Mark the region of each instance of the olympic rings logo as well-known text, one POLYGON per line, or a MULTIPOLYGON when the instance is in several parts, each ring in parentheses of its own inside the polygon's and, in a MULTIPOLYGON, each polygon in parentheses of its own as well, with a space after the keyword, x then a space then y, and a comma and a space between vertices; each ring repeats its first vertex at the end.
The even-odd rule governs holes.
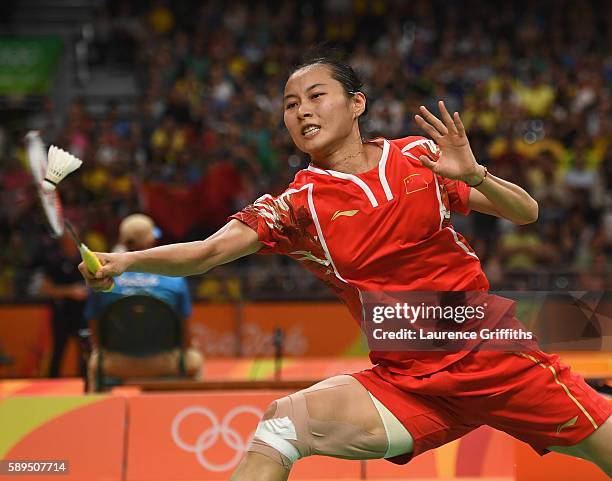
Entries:
POLYGON ((180 449, 195 454, 198 461, 206 470, 217 472, 226 471, 235 467, 248 448, 253 432, 244 440, 241 435, 234 429, 230 425, 235 417, 245 413, 255 415, 259 421, 264 414, 261 410, 253 406, 239 406, 229 411, 221 422, 210 409, 200 406, 191 406, 178 413, 172 422, 171 431, 174 441, 180 449), (210 421, 211 427, 201 433, 193 444, 186 443, 180 436, 179 432, 182 422, 190 415, 202 415, 210 421), (233 457, 224 464, 214 464, 205 457, 205 452, 217 442, 220 437, 229 448, 235 451, 233 457))

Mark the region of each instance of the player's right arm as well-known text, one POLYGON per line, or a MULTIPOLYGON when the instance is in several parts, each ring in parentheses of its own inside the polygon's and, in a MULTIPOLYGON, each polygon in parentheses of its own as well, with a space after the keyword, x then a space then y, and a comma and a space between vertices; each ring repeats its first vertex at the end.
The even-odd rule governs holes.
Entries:
POLYGON ((233 219, 206 240, 184 243, 179 243, 156 247, 147 250, 122 253, 95 253, 103 265, 94 276, 90 273, 84 263, 79 264, 79 270, 91 288, 95 290, 104 290, 111 286, 113 277, 117 276, 126 271, 154 273, 162 275, 175 276, 185 276, 205 273, 216 266, 227 263, 244 256, 257 252, 262 246, 258 239, 258 233, 239 220, 233 219))

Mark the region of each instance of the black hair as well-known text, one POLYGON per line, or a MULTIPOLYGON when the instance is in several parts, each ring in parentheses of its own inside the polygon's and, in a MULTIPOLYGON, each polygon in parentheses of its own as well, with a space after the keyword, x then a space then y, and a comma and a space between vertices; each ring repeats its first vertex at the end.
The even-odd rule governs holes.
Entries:
MULTIPOLYGON (((339 49, 330 47, 326 45, 321 45, 308 50, 301 58, 300 63, 291 70, 289 76, 301 69, 316 65, 323 65, 330 68, 332 78, 338 81, 342 86, 346 95, 350 98, 358 92, 362 91, 363 83, 359 76, 351 66, 346 62, 344 53, 339 49)), ((361 114, 360 119, 367 115, 368 105, 366 101, 366 107, 363 113, 361 114)))

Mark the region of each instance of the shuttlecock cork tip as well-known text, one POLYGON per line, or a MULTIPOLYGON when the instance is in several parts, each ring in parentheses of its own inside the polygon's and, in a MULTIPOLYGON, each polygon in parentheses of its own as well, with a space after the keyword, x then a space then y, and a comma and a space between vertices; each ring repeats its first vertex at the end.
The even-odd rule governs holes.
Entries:
POLYGON ((47 179, 44 179, 42 183, 41 182, 41 187, 44 192, 49 193, 53 192, 56 188, 56 184, 53 183, 47 179))
POLYGON ((52 192, 60 181, 64 179, 68 174, 76 170, 82 165, 82 161, 69 153, 55 146, 51 145, 48 152, 48 164, 44 179, 42 183, 42 187, 45 192, 52 192))

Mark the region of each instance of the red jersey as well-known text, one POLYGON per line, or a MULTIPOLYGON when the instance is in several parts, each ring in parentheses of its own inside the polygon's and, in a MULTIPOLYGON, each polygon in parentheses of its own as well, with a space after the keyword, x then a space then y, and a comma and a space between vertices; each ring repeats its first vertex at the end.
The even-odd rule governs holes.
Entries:
MULTIPOLYGON (((454 230, 451 223, 451 210, 467 215, 470 188, 467 184, 435 175, 420 163, 418 157, 427 153, 437 155, 439 148, 432 140, 415 136, 396 140, 376 139, 383 151, 377 167, 360 174, 350 174, 321 169, 312 165, 297 173, 291 185, 279 196, 264 195, 232 217, 245 223, 257 232, 260 242, 265 246, 258 252, 285 254, 298 261, 330 287, 347 306, 359 324, 362 320, 361 292, 368 291, 464 291, 488 290, 489 284, 481 268, 479 259, 462 235, 454 230)), ((405 361, 406 353, 387 353, 370 354, 373 363, 392 359, 405 361)), ((447 366, 452 359, 439 353, 436 358, 445 357, 447 366)))

